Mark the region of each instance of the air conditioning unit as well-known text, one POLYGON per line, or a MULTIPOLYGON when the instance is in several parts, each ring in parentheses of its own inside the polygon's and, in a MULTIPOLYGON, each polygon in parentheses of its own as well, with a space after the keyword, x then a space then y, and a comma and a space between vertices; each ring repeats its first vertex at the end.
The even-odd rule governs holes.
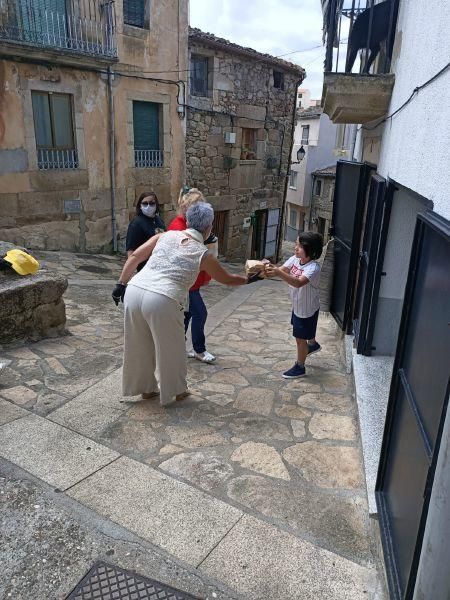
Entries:
POLYGON ((224 140, 225 144, 235 144, 236 142, 236 133, 234 132, 225 132, 224 135, 224 140))

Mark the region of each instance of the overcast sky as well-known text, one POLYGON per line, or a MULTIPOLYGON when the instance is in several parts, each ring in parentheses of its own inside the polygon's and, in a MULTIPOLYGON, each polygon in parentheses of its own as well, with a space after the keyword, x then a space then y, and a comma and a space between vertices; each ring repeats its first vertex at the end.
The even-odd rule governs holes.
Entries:
POLYGON ((324 50, 322 46, 322 17, 320 0, 190 0, 190 25, 224 38, 235 43, 277 56, 299 50, 309 50, 281 57, 287 60, 299 64, 306 69, 307 75, 302 87, 310 89, 313 98, 321 98, 322 89, 324 50))

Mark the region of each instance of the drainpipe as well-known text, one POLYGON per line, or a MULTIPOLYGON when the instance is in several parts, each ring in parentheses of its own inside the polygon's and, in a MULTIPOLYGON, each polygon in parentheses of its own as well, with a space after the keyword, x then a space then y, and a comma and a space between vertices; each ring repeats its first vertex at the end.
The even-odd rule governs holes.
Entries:
POLYGON ((115 169, 115 116, 114 109, 113 86, 114 74, 111 66, 108 66, 108 95, 109 117, 109 137, 110 159, 110 177, 111 199, 111 222, 113 246, 113 252, 117 253, 117 234, 116 211, 116 192, 115 169))
POLYGON ((353 127, 352 136, 351 149, 349 158, 351 161, 355 161, 354 154, 358 131, 358 127, 359 126, 355 125, 353 127))
MULTIPOLYGON (((289 173, 294 143, 294 135, 296 123, 297 105, 296 106, 298 88, 301 84, 304 78, 303 78, 296 82, 295 87, 292 118, 291 140, 289 149, 287 171, 285 178, 283 197, 283 202, 282 202, 280 218, 279 235, 276 253, 276 262, 279 262, 284 234, 284 220, 286 211, 286 207, 288 188, 289 173)), ((281 145, 280 154, 282 155, 283 148, 281 145)))

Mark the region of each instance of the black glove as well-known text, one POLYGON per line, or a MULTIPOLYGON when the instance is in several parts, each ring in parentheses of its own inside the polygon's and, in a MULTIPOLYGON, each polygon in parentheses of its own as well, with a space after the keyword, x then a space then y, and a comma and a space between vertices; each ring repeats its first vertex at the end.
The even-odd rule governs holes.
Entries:
POLYGON ((247 284, 253 283, 263 279, 265 278, 260 275, 261 273, 261 271, 260 271, 256 273, 247 277, 247 284))
POLYGON ((7 271, 11 270, 11 271, 13 270, 11 264, 7 261, 2 258, 0 258, 0 270, 7 270, 7 271))
POLYGON ((113 290, 112 295, 113 301, 115 302, 116 306, 118 306, 120 301, 122 301, 123 302, 126 289, 126 284, 121 283, 117 283, 113 290))

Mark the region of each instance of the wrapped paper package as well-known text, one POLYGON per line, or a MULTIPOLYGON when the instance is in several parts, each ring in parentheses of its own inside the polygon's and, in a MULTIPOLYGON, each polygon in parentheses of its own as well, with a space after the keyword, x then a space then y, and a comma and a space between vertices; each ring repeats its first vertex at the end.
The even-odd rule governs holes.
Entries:
POLYGON ((261 277, 265 277, 265 265, 270 263, 266 260, 258 261, 260 260, 247 260, 245 264, 245 271, 247 276, 250 276, 259 273, 261 277))

